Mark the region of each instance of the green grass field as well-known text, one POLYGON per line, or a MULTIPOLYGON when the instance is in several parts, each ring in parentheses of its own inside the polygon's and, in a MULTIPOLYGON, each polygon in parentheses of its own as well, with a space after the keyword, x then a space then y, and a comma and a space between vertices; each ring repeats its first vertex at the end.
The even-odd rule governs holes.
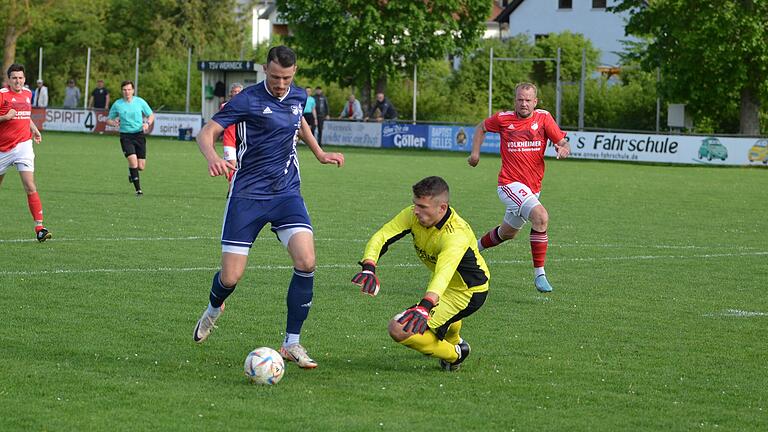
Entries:
POLYGON ((197 346, 190 335, 207 301, 210 281, 220 259, 219 236, 226 189, 225 179, 208 177, 205 162, 194 143, 151 138, 147 170, 141 175, 145 197, 135 198, 117 137, 48 133, 37 147, 37 182, 53 240, 37 244, 18 174, 11 168, 0 189, 0 308, 6 316, 0 338, 0 430, 5 431, 196 431, 237 430, 360 431, 467 431, 768 430, 768 294, 768 206, 768 169, 657 166, 550 159, 541 200, 550 212, 548 276, 556 291, 544 297, 533 288, 527 230, 516 240, 484 252, 493 277, 487 305, 464 323, 462 334, 474 351, 461 370, 452 374, 440 371, 436 362, 391 341, 386 331, 387 319, 420 299, 429 275, 415 257, 409 237, 398 242, 380 262, 381 293, 375 299, 361 294, 350 282, 369 235, 411 201, 410 186, 427 175, 443 175, 452 187, 452 204, 480 235, 498 222, 504 212, 494 190, 500 158, 485 154, 477 168, 469 169, 463 154, 343 148, 348 165, 341 169, 318 164, 306 148, 301 149, 303 193, 315 227, 318 262, 313 308, 301 339, 321 367, 307 372, 289 363, 283 380, 273 388, 250 385, 242 374, 243 359, 255 346, 279 347, 284 329, 285 297, 292 262, 268 229, 252 249, 248 269, 207 343, 197 346))

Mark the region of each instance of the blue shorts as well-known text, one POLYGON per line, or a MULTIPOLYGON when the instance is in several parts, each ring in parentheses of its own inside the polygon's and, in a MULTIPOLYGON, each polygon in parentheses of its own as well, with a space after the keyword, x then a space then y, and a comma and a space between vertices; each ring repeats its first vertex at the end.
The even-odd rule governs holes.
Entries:
POLYGON ((229 197, 225 212, 221 240, 223 252, 227 252, 247 255, 250 248, 261 230, 267 223, 271 223, 271 230, 276 233, 289 230, 312 231, 311 222, 303 199, 300 195, 279 196, 269 200, 256 200, 243 198, 229 197))

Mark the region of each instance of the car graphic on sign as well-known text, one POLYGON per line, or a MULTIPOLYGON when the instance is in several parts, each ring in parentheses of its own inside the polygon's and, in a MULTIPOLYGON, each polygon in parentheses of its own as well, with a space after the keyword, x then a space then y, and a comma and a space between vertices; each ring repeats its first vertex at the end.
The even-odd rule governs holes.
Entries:
POLYGON ((699 148, 698 155, 699 159, 706 158, 711 161, 713 158, 716 159, 726 160, 728 156, 727 148, 720 142, 718 138, 713 137, 709 137, 702 140, 701 148, 699 148))
POLYGON ((764 164, 768 164, 768 139, 761 139, 756 141, 749 151, 748 156, 748 160, 751 162, 761 162, 764 164))

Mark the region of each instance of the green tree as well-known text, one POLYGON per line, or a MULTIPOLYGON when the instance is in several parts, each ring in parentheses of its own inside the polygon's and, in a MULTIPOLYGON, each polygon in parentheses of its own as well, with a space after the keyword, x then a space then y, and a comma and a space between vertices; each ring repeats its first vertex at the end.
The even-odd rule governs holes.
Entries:
POLYGON ((25 0, 9 0, 0 10, 0 20, 4 25, 4 31, 2 32, 3 42, 3 60, 2 73, 4 75, 11 64, 15 61, 18 39, 33 27, 52 5, 54 0, 39 1, 25 0))
POLYGON ((490 3, 485 0, 433 0, 411 1, 369 0, 277 0, 278 10, 289 23, 293 34, 292 42, 301 57, 310 60, 313 66, 312 73, 343 86, 356 86, 362 89, 362 102, 369 103, 371 90, 374 85, 379 92, 386 89, 387 78, 395 76, 398 72, 430 59, 443 58, 449 54, 457 54, 473 47, 481 37, 490 11, 490 3))
MULTIPOLYGON (((626 31, 630 34, 648 38, 650 41, 642 56, 642 62, 646 70, 651 71, 660 66, 662 78, 660 89, 667 99, 687 102, 690 110, 698 117, 707 117, 709 122, 713 117, 713 108, 720 112, 737 108, 739 112, 739 133, 755 135, 760 133, 759 109, 761 101, 768 93, 768 31, 765 26, 768 15, 768 0, 725 0, 717 2, 704 2, 697 0, 623 0, 614 10, 631 12, 626 31)), ((727 117, 721 115, 717 129, 729 132, 727 117)))
MULTIPOLYGON (((245 16, 235 13, 236 0, 190 0, 183 2, 172 0, 75 0, 55 0, 55 12, 41 13, 32 27, 18 39, 17 62, 26 63, 29 77, 37 73, 38 47, 44 48, 44 78, 49 88, 52 107, 61 104, 66 79, 75 78, 82 91, 85 80, 87 48, 91 48, 91 79, 104 79, 114 99, 120 96, 120 84, 124 79, 134 79, 136 47, 140 49, 139 79, 139 94, 148 100, 153 108, 168 110, 183 110, 185 105, 188 47, 193 49, 193 59, 214 58, 239 58, 244 49, 246 31, 245 16)), ((200 100, 200 85, 192 85, 191 101, 200 100)), ((194 68, 191 82, 199 82, 200 73, 194 68)))
MULTIPOLYGON (((561 58, 560 71, 560 80, 565 81, 578 82, 581 77, 582 50, 585 51, 587 74, 591 74, 599 63, 600 51, 592 45, 591 41, 582 35, 566 31, 562 33, 553 33, 536 41, 535 52, 539 57, 550 58, 556 58, 559 47, 561 58)), ((554 82, 556 78, 556 61, 551 61, 537 63, 535 78, 539 82, 554 82)))

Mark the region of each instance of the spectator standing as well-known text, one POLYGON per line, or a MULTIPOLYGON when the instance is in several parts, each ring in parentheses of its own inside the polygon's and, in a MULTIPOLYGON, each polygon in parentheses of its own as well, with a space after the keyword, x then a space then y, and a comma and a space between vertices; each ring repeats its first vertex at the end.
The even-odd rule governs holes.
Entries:
POLYGON ((339 118, 342 119, 356 120, 358 121, 363 119, 363 113, 360 102, 356 98, 354 94, 350 94, 348 97, 348 101, 340 113, 339 118))
POLYGON ((312 87, 306 87, 306 91, 307 97, 303 111, 303 116, 310 128, 314 137, 315 134, 316 122, 317 115, 315 107, 316 103, 315 99, 312 96, 312 87))
POLYGON ((63 106, 65 108, 77 108, 81 99, 81 92, 79 88, 75 86, 75 80, 71 79, 67 81, 67 86, 65 89, 65 96, 63 106))
POLYGON ((104 86, 104 81, 100 79, 97 82, 97 87, 93 91, 89 99, 89 108, 93 109, 104 110, 109 107, 110 97, 109 91, 104 86))
POLYGON ((368 115, 365 120, 367 121, 369 118, 374 117, 374 115, 378 110, 378 115, 375 117, 376 121, 389 120, 397 120, 398 115, 396 110, 392 104, 385 96, 383 92, 378 92, 376 95, 376 101, 369 111, 368 115))
POLYGON ((36 238, 40 243, 51 238, 51 233, 43 226, 43 211, 41 201, 37 191, 34 179, 34 159, 33 142, 39 144, 42 138, 40 133, 30 116, 32 95, 29 89, 25 88, 25 75, 24 66, 19 64, 12 64, 7 71, 8 86, 0 89, 0 185, 7 170, 13 165, 19 173, 23 187, 27 195, 28 207, 35 223, 36 238))
POLYGON ((328 99, 324 96, 322 88, 319 86, 315 88, 314 98, 316 103, 315 107, 317 118, 316 117, 317 125, 317 132, 316 136, 319 145, 322 146, 322 140, 323 126, 324 122, 329 116, 328 99))
POLYGON ((43 108, 47 107, 48 103, 48 88, 44 84, 43 79, 37 79, 37 87, 35 90, 33 97, 33 102, 32 106, 35 108, 43 108))

